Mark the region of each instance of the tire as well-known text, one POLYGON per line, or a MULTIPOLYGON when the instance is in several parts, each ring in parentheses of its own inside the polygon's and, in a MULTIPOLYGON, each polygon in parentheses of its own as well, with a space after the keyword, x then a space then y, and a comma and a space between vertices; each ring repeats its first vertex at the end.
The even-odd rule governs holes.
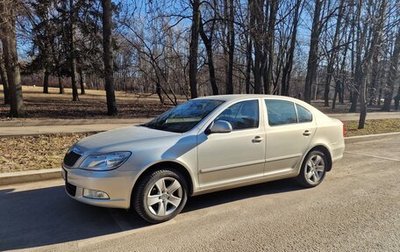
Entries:
POLYGON ((302 164, 300 172, 296 179, 299 184, 304 187, 309 188, 314 187, 318 185, 322 182, 325 177, 328 163, 326 156, 324 153, 318 150, 314 150, 308 153, 302 164))
POLYGON ((155 171, 146 176, 137 183, 139 183, 133 195, 133 203, 136 211, 145 221, 152 223, 159 223, 167 221, 173 218, 178 214, 179 214, 185 205, 187 200, 188 188, 185 178, 178 172, 173 169, 164 168, 164 169, 155 171))

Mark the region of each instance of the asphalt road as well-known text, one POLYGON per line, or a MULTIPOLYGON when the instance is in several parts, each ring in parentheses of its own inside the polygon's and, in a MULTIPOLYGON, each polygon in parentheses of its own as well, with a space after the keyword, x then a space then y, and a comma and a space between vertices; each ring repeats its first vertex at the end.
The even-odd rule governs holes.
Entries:
POLYGON ((134 213, 121 210, 96 208, 82 204, 68 198, 65 194, 60 180, 0 187, 0 250, 21 249, 47 251, 296 251, 400 251, 400 135, 347 140, 347 147, 344 159, 337 163, 321 185, 312 189, 301 189, 288 180, 263 184, 200 196, 191 199, 184 211, 173 220, 159 225, 149 225, 139 219, 134 213))

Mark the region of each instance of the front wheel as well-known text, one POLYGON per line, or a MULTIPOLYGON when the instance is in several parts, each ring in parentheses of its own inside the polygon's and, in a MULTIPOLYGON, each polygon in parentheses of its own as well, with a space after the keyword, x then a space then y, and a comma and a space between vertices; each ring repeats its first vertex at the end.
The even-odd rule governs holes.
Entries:
POLYGON ((320 184, 323 180, 325 176, 328 162, 326 157, 324 153, 318 150, 315 150, 308 153, 302 165, 300 173, 297 178, 297 182, 302 186, 310 188, 310 187, 314 187, 320 184))
POLYGON ((133 198, 135 210, 142 218, 151 223, 160 223, 171 219, 181 212, 187 200, 187 184, 184 177, 179 173, 171 169, 164 169, 155 171, 142 179, 139 183, 133 198))

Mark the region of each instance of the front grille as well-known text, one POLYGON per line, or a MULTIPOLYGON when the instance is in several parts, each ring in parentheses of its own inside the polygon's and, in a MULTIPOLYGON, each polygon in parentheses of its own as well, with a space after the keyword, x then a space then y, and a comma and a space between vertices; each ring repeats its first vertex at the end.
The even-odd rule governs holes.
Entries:
POLYGON ((75 196, 76 192, 76 186, 73 185, 67 182, 66 182, 65 186, 67 193, 71 195, 71 196, 75 196))
POLYGON ((75 151, 70 151, 72 152, 67 153, 64 158, 64 164, 69 167, 72 167, 77 161, 81 156, 81 155, 74 152, 75 151))

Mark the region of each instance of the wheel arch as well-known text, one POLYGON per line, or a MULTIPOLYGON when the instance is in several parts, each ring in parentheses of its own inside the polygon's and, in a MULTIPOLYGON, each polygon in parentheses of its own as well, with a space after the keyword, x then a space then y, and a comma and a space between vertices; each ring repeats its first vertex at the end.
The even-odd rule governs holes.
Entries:
MULTIPOLYGON (((331 171, 332 167, 332 156, 329 149, 325 145, 319 144, 310 149, 305 156, 305 157, 311 152, 317 150, 322 152, 327 157, 328 165, 326 171, 331 171)), ((303 161, 304 163, 304 158, 303 161)))
POLYGON ((171 161, 160 161, 162 162, 155 163, 151 165, 140 174, 134 183, 131 193, 131 197, 133 197, 135 190, 136 190, 139 183, 138 182, 145 177, 155 171, 164 168, 168 168, 173 170, 181 174, 185 179, 188 185, 188 194, 189 196, 193 194, 194 188, 194 182, 192 177, 190 173, 187 168, 183 165, 177 162, 171 161))

